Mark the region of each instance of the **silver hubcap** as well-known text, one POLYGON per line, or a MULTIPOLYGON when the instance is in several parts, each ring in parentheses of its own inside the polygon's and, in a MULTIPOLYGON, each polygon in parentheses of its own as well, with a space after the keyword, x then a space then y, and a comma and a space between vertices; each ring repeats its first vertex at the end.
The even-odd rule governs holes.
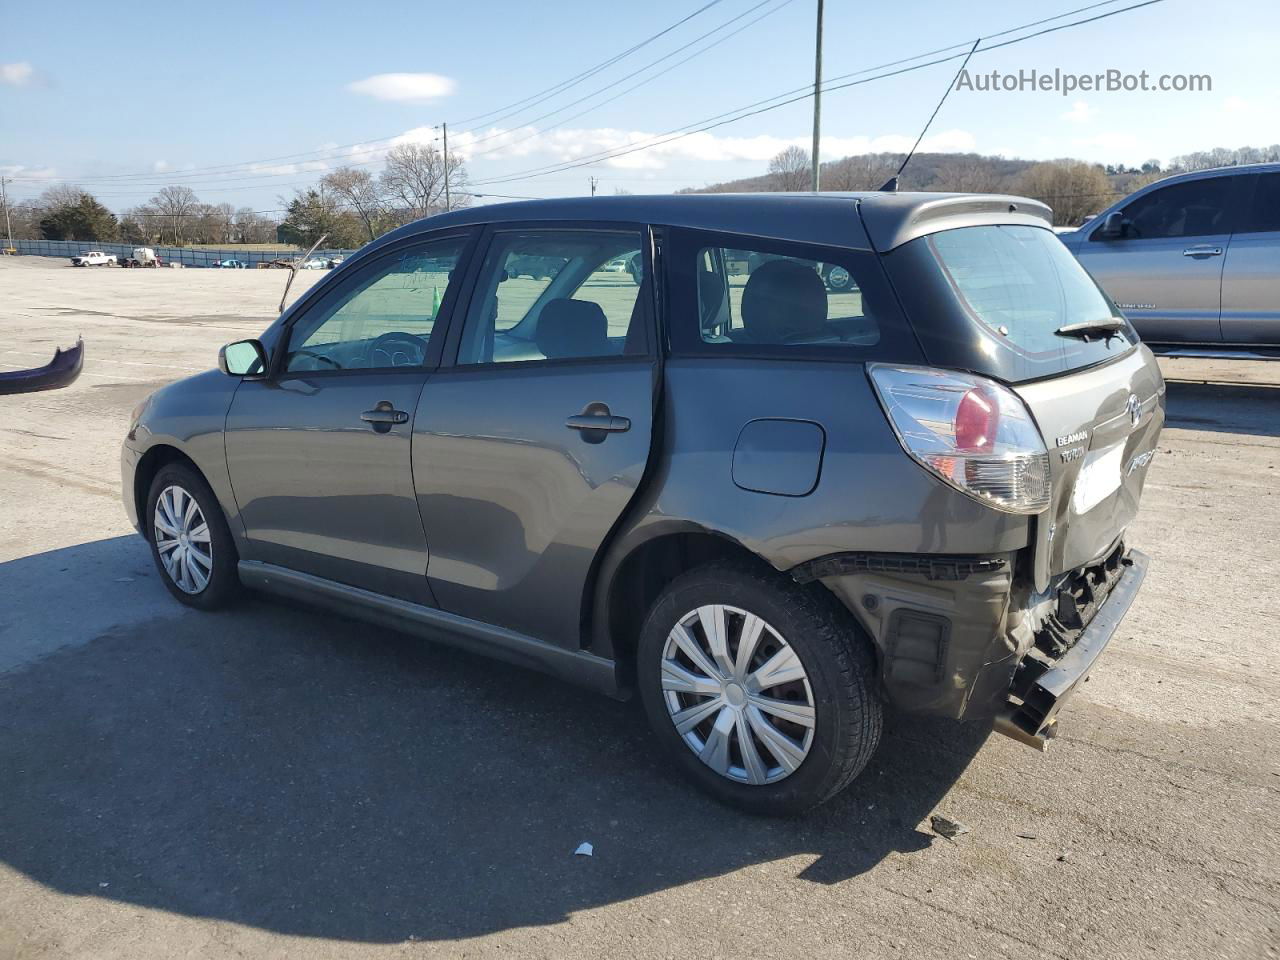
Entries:
POLYGON ((814 699, 805 670, 795 650, 767 623, 747 611, 724 605, 704 605, 684 615, 670 631, 663 651, 661 683, 669 715, 683 741, 709 767, 728 779, 755 785, 777 782, 794 772, 807 756, 813 741, 815 721, 814 699))
POLYGON ((166 573, 179 588, 189 594, 198 594, 207 586, 213 569, 212 547, 208 525, 196 500, 184 489, 174 484, 162 490, 156 504, 153 521, 156 546, 166 573))

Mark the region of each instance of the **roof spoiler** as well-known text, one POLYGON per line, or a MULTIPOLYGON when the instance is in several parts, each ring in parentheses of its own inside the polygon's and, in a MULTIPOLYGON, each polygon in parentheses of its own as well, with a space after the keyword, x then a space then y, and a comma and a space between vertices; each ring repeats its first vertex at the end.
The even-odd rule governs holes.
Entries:
POLYGON ((1052 212, 1048 206, 1036 200, 1025 197, 981 194, 884 193, 864 195, 859 207, 864 226, 874 249, 883 253, 921 236, 965 226, 1015 224, 1048 228, 1052 221, 1052 212))

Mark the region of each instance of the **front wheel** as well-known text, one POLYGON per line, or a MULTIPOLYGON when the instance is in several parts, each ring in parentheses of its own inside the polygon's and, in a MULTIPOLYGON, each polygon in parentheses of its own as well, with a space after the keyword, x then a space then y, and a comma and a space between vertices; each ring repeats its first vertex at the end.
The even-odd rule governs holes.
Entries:
POLYGON ((867 764, 880 738, 882 706, 875 688, 870 651, 847 612, 833 598, 762 567, 717 563, 694 569, 673 581, 654 604, 642 629, 637 655, 637 682, 648 719, 671 759, 697 784, 718 799, 751 812, 778 815, 798 813, 827 800, 846 787, 867 764))
POLYGON ((160 469, 152 482, 147 502, 147 531, 154 561, 167 588, 181 603, 203 609, 212 609, 225 605, 239 593, 238 554, 225 518, 215 496, 198 472, 184 464, 170 464, 160 469))

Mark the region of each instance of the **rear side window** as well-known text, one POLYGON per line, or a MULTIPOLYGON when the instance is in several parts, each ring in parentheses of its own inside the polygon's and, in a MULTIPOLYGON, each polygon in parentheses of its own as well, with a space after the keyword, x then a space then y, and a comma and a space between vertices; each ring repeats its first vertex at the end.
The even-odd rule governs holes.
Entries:
POLYGON ((910 338, 873 253, 807 245, 766 239, 676 230, 664 255, 672 290, 669 308, 672 344, 678 350, 709 355, 802 356, 849 359, 879 359, 897 343, 914 353, 910 338))
POLYGON ((643 284, 643 270, 627 266, 642 259, 644 236, 638 229, 598 230, 548 229, 497 233, 493 238, 473 295, 457 359, 458 365, 617 357, 648 354, 646 301, 650 298, 643 284))
POLYGON ((1243 233, 1268 232, 1280 232, 1280 173, 1269 173, 1259 175, 1252 200, 1244 214, 1241 223, 1236 232, 1243 233))

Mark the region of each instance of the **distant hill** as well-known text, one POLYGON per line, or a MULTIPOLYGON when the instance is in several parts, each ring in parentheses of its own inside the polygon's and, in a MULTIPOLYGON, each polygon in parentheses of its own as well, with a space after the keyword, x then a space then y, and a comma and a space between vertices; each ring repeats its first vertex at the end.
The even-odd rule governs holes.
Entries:
MULTIPOLYGON (((1073 226, 1148 183, 1170 174, 1212 167, 1280 160, 1280 144, 1267 147, 1218 148, 1173 157, 1166 166, 1153 159, 1136 168, 1121 164, 1103 165, 1067 158, 1043 162, 970 153, 917 153, 898 182, 901 191, 1009 193, 1033 197, 1053 207, 1055 224, 1073 226)), ((681 190, 685 193, 807 191, 811 177, 808 152, 792 145, 769 161, 768 172, 761 175, 681 190)), ((821 164, 821 189, 833 191, 877 190, 901 165, 904 154, 879 153, 851 156, 821 164)))

